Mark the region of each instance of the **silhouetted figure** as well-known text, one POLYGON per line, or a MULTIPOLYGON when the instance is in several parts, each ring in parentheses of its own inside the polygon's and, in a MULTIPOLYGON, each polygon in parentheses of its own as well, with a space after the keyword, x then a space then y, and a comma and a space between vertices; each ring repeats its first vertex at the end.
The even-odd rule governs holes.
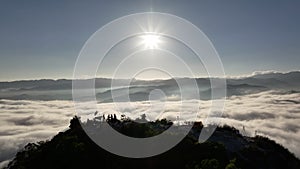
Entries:
POLYGON ((98 113, 98 112, 97 110, 94 114, 95 117, 98 113))
POLYGON ((103 114, 102 119, 103 117, 103 121, 105 121, 105 114, 103 114))
POLYGON ((141 120, 144 121, 148 121, 146 119, 146 115, 144 114, 141 115, 141 120))
POLYGON ((243 126, 243 134, 246 135, 245 126, 243 126))
POLYGON ((122 114, 121 116, 121 120, 124 121, 126 119, 126 115, 122 114))
POLYGON ((115 113, 113 116, 113 120, 116 121, 117 119, 117 117, 115 113))

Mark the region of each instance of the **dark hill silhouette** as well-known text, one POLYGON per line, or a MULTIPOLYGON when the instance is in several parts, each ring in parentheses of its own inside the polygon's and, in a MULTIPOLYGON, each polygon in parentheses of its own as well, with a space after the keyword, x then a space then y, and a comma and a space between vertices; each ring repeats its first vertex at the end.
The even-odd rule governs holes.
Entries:
MULTIPOLYGON (((266 168, 279 169, 300 169, 300 161, 284 147, 265 137, 257 136, 252 138, 243 136, 235 128, 227 126, 218 127, 216 131, 208 141, 201 143, 197 143, 197 137, 203 126, 201 122, 196 122, 188 135, 180 143, 170 150, 164 153, 154 157, 139 159, 135 159, 122 157, 109 153, 98 146, 86 135, 81 126, 78 118, 74 117, 70 123, 70 128, 64 132, 60 132, 49 141, 27 144, 23 150, 18 152, 14 160, 9 163, 7 168, 14 169, 60 169, 58 168, 67 169, 85 168, 90 169, 96 168, 107 169, 136 169, 140 168, 177 169, 235 169, 239 168, 246 169, 266 168)), ((137 137, 148 137, 158 134, 172 125, 172 122, 164 119, 146 123, 137 123, 125 117, 119 120, 114 117, 107 121, 111 126, 120 132, 127 135, 137 137)), ((82 125, 99 126, 102 122, 96 120, 91 120, 82 125)))

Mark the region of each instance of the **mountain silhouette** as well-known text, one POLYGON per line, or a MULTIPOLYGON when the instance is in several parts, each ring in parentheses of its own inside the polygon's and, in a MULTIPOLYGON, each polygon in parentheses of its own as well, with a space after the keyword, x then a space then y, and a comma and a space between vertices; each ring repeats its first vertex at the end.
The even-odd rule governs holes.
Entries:
MULTIPOLYGON (((172 149, 162 154, 152 157, 139 159, 122 157, 108 152, 97 145, 87 136, 83 129, 88 126, 101 127, 101 123, 107 123, 112 127, 119 132, 132 137, 148 137, 159 134, 174 123, 165 119, 144 123, 138 123, 128 118, 124 117, 120 120, 113 116, 109 116, 112 117, 105 122, 98 119, 90 120, 81 124, 79 117, 75 117, 70 121, 70 125, 68 130, 59 133, 49 141, 45 141, 27 144, 22 151, 18 152, 13 160, 8 164, 7 168, 12 169, 61 169, 65 169, 69 168, 76 169, 83 168, 92 169, 96 168, 109 169, 135 169, 142 168, 148 169, 152 168, 167 169, 225 169, 257 169, 288 169, 300 169, 300 160, 298 159, 284 147, 265 137, 260 136, 250 137, 242 136, 238 130, 232 127, 226 126, 218 127, 210 139, 203 143, 199 143, 197 139, 201 130, 204 128, 201 122, 197 122, 193 123, 192 129, 184 139, 172 149)), ((192 125, 187 122, 183 125, 192 125)))

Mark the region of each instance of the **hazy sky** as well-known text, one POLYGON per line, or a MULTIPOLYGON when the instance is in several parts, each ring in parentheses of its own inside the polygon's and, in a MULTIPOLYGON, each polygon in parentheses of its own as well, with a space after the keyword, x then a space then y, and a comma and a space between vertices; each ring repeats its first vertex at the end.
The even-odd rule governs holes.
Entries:
POLYGON ((257 70, 275 70, 280 71, 299 70, 300 56, 300 9, 300 1, 288 0, 264 0, 253 0, 199 1, 168 0, 160 1, 144 1, 140 0, 130 1, 121 0, 117 1, 79 1, 71 0, 31 1, 1 0, 0 5, 0 80, 55 78, 71 78, 73 73, 73 67, 79 52, 85 42, 94 32, 107 23, 122 16, 134 13, 154 11, 173 14, 188 20, 197 26, 211 39, 223 62, 226 75, 234 75, 249 74, 257 70))

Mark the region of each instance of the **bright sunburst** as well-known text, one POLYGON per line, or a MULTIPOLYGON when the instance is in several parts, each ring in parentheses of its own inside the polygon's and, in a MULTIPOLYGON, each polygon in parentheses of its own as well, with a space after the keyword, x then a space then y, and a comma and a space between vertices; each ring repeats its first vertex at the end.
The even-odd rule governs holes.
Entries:
POLYGON ((147 35, 143 35, 141 36, 142 40, 141 44, 144 45, 145 48, 148 49, 155 49, 159 47, 157 46, 161 43, 160 36, 158 35, 151 34, 147 35))

